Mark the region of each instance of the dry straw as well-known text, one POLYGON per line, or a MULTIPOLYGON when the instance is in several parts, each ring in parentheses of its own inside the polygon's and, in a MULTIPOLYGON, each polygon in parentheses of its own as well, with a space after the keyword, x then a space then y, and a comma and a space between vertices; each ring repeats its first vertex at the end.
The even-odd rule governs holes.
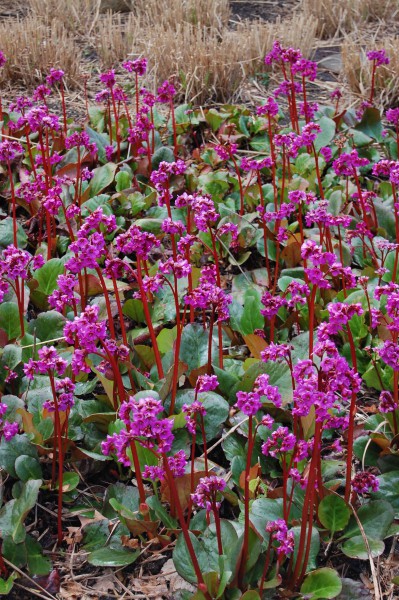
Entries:
POLYGON ((29 16, 22 20, 7 20, 0 23, 0 29, 1 49, 7 58, 7 62, 1 73, 2 80, 11 83, 20 82, 29 88, 43 81, 44 77, 48 74, 50 67, 61 67, 65 72, 70 85, 76 84, 79 80, 80 58, 80 51, 74 40, 59 21, 55 19, 48 26, 34 16, 29 16))
MULTIPOLYGON (((69 84, 77 82, 82 53, 92 58, 99 57, 96 67, 103 70, 116 66, 124 59, 139 56, 147 56, 151 70, 145 83, 153 88, 171 75, 179 88, 180 99, 190 99, 202 103, 208 100, 225 102, 234 97, 245 79, 265 69, 262 59, 277 37, 284 44, 300 48, 306 56, 311 55, 318 23, 316 17, 297 14, 294 18, 270 23, 255 21, 232 22, 229 0, 133 0, 119 0, 133 4, 133 10, 128 13, 102 13, 105 0, 28 0, 28 17, 22 20, 10 20, 0 26, 2 49, 9 60, 2 77, 12 82, 20 81, 28 87, 40 82, 51 66, 60 66, 66 71, 66 79, 69 84)), ((114 0, 105 1, 114 5, 114 0)))
POLYGON ((300 9, 306 18, 316 18, 319 24, 317 34, 325 38, 331 38, 337 35, 348 33, 369 22, 381 20, 383 19, 387 21, 394 19, 399 13, 399 5, 398 0, 302 0, 300 9))
POLYGON ((383 43, 378 43, 365 33, 357 33, 350 36, 347 36, 342 45, 342 53, 343 69, 346 80, 353 92, 367 98, 370 90, 372 66, 366 55, 366 51, 385 48, 391 64, 378 67, 377 69, 375 83, 375 102, 382 107, 393 106, 399 104, 399 37, 394 36, 386 38, 383 43))

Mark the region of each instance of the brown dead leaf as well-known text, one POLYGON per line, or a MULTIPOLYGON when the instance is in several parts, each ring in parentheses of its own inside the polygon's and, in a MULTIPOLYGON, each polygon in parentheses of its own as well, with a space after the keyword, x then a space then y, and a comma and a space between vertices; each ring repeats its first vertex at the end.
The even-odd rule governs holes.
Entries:
MULTIPOLYGON (((183 511, 188 507, 190 499, 191 489, 191 474, 186 474, 181 477, 175 478, 175 482, 179 497, 180 501, 183 511)), ((169 486, 166 481, 162 481, 161 485, 162 501, 165 501, 171 503, 171 494, 169 486)), ((205 471, 199 471, 194 473, 194 477, 193 488, 195 489, 198 484, 201 477, 205 477, 206 473, 205 471)))
POLYGON ((244 340, 248 347, 253 357, 259 359, 261 358, 261 351, 267 347, 267 342, 259 336, 254 334, 249 334, 244 336, 244 340))
POLYGON ((284 248, 281 253, 281 258, 284 260, 287 267, 290 268, 297 266, 301 261, 301 239, 299 234, 293 234, 288 238, 287 244, 284 248))
POLYGON ((161 576, 157 575, 145 581, 140 578, 136 578, 132 579, 129 587, 134 591, 140 592, 141 594, 145 595, 148 600, 163 600, 164 598, 169 596, 169 590, 165 578, 161 576))
POLYGON ((113 571, 107 569, 105 574, 97 578, 96 579, 95 583, 91 586, 93 590, 101 593, 101 595, 106 592, 110 592, 113 593, 118 594, 117 583, 113 571))
POLYGON ((62 586, 59 593, 61 598, 68 600, 99 600, 99 596, 95 593, 89 595, 85 590, 85 589, 79 582, 75 581, 65 581, 62 586))
POLYGON ((169 584, 170 594, 174 597, 175 593, 179 590, 187 590, 190 592, 194 592, 196 588, 182 578, 177 573, 172 559, 167 560, 162 568, 161 573, 165 579, 169 584))
POLYGON ((121 541, 123 546, 128 548, 133 549, 137 548, 139 546, 139 542, 137 538, 130 538, 130 536, 126 535, 122 535, 121 537, 121 541))
MULTIPOLYGON (((250 481, 257 478, 260 474, 260 469, 259 464, 255 464, 250 468, 249 475, 249 481, 250 481)), ((240 476, 239 480, 239 484, 242 489, 244 489, 245 485, 245 471, 243 471, 240 476)))
POLYGON ((81 527, 67 527, 68 533, 65 535, 64 540, 68 545, 70 545, 81 542, 83 538, 82 529, 81 527))
POLYGON ((102 514, 95 510, 94 515, 94 517, 90 518, 88 518, 82 515, 78 515, 78 517, 81 523, 81 528, 82 528, 89 524, 104 520, 105 518, 102 514))

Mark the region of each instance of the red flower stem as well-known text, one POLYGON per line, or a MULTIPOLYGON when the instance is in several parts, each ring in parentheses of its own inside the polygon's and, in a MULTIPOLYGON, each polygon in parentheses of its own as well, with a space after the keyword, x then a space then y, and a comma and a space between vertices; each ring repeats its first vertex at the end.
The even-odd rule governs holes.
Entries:
MULTIPOLYGON (((116 141, 117 143, 117 162, 121 161, 120 160, 120 137, 119 120, 119 116, 118 111, 116 105, 114 93, 113 88, 111 88, 111 96, 113 108, 115 119, 116 141)), ((112 127, 112 124, 109 125, 112 127)))
MULTIPOLYGON (((351 484, 353 451, 354 433, 355 419, 357 407, 356 404, 357 396, 356 392, 352 391, 350 408, 349 411, 348 437, 347 442, 346 476, 345 495, 345 501, 348 502, 350 498, 351 484)), ((346 329, 348 336, 353 369, 357 372, 357 366, 356 349, 351 331, 349 325, 347 325, 346 329)))
POLYGON ((321 175, 319 165, 319 158, 315 148, 314 143, 312 143, 312 148, 315 160, 315 166, 318 183, 320 197, 323 201, 325 197, 324 193, 321 175))
MULTIPOLYGON (((398 404, 398 399, 399 401, 398 394, 399 372, 399 371, 395 370, 393 374, 393 392, 394 402, 397 407, 398 404)), ((396 436, 398 433, 397 410, 394 410, 392 413, 394 429, 394 435, 396 436)), ((395 340, 395 343, 397 343, 397 340, 395 340)))
MULTIPOLYGON (((146 495, 143 483, 142 475, 140 465, 138 454, 135 442, 131 440, 130 447, 132 455, 135 474, 138 488, 139 492, 140 504, 146 504, 146 495)), ((130 426, 127 426, 127 430, 130 431, 130 426)))
POLYGON ((238 587, 242 589, 243 582, 248 555, 249 547, 249 535, 250 525, 249 512, 250 492, 249 487, 251 463, 254 442, 253 429, 253 417, 251 414, 248 420, 248 446, 245 472, 244 491, 244 535, 243 546, 240 565, 238 579, 239 583, 238 587))
POLYGON ((97 267, 96 270, 98 276, 103 290, 106 306, 108 318, 108 322, 110 333, 112 339, 116 340, 116 336, 112 312, 109 295, 102 272, 100 267, 97 267))
POLYGON ((266 551, 266 559, 261 579, 259 586, 259 591, 262 596, 262 594, 264 585, 267 574, 270 564, 270 554, 272 539, 271 535, 269 538, 268 547, 266 551))
POLYGON ((65 137, 67 134, 67 121, 66 106, 65 99, 64 86, 62 81, 60 81, 60 88, 62 104, 64 131, 65 137))
MULTIPOLYGON (((151 130, 151 145, 152 153, 154 153, 155 149, 155 128, 154 126, 151 130)), ((150 107, 150 111, 151 123, 154 124, 154 120, 153 107, 150 107)))
POLYGON ((18 248, 17 233, 16 205, 15 192, 13 177, 11 169, 10 161, 8 159, 7 164, 9 178, 11 194, 12 204, 13 231, 13 241, 15 248, 18 248))
POLYGON ((371 87, 369 101, 371 103, 373 102, 375 83, 376 62, 374 59, 373 63, 372 72, 371 87))
POLYGON ((58 448, 58 499, 57 522, 57 540, 58 544, 61 544, 63 540, 62 523, 62 505, 63 483, 63 471, 64 457, 60 417, 53 373, 49 372, 49 377, 54 401, 55 409, 54 418, 55 416, 55 436, 57 440, 58 448))
POLYGON ((37 178, 37 174, 34 159, 33 157, 31 144, 29 136, 29 129, 27 124, 25 127, 25 133, 27 148, 33 174, 35 179, 37 178))
POLYGON ((178 285, 177 278, 175 273, 173 273, 174 281, 174 287, 171 286, 172 292, 174 297, 176 314, 176 331, 177 333, 174 350, 174 357, 173 374, 171 396, 171 400, 169 412, 169 415, 172 415, 174 411, 177 391, 178 378, 179 370, 179 361, 182 332, 184 323, 181 323, 180 314, 180 308, 178 296, 178 285))
POLYGON ((204 463, 206 475, 207 477, 209 474, 209 469, 207 452, 207 448, 206 435, 203 416, 204 415, 200 414, 200 427, 203 440, 203 449, 204 463))
POLYGON ((169 466, 166 454, 162 452, 163 463, 172 497, 177 511, 178 518, 186 544, 197 579, 199 588, 204 595, 206 600, 211 600, 211 599, 206 587, 192 542, 189 533, 188 527, 186 523, 176 486, 175 480, 169 466))
MULTIPOLYGON (((191 454, 190 477, 190 495, 187 512, 187 525, 188 527, 191 519, 192 507, 193 502, 191 496, 195 490, 195 483, 194 479, 195 471, 195 461, 196 439, 196 431, 192 434, 191 449, 191 454)), ((196 412, 194 416, 195 420, 196 425, 196 419, 197 415, 196 412)))
POLYGON ((224 555, 223 554, 222 533, 221 535, 221 523, 217 505, 215 500, 212 504, 212 509, 215 521, 216 534, 217 540, 219 557, 220 556, 224 555))
POLYGON ((302 562, 303 553, 305 549, 305 542, 308 536, 306 535, 310 528, 310 537, 313 521, 313 507, 314 491, 316 476, 316 466, 318 459, 320 449, 321 433, 321 423, 316 422, 314 441, 313 453, 309 471, 309 475, 303 507, 302 513, 300 537, 295 567, 292 579, 292 587, 295 587, 302 567, 306 570, 308 555, 307 551, 306 553, 302 562))
POLYGON ((175 160, 177 159, 178 155, 177 135, 176 124, 174 106, 173 101, 171 98, 170 104, 171 116, 173 132, 174 153, 175 160))
MULTIPOLYGON (((394 204, 395 225, 396 243, 399 245, 399 218, 398 211, 396 207, 398 202, 396 189, 395 184, 392 184, 392 189, 394 204)), ((393 270, 392 275, 392 282, 396 282, 398 265, 399 257, 399 246, 395 249, 395 258, 393 270)))
POLYGON ((212 352, 213 332, 215 313, 215 309, 213 305, 212 310, 212 312, 209 325, 209 333, 208 350, 207 375, 211 375, 212 369, 212 352))
MULTIPOLYGON (((123 344, 128 347, 129 347, 124 319, 123 310, 115 277, 112 274, 112 280, 118 311, 121 329, 122 337, 123 344)), ((128 374, 132 392, 135 393, 136 389, 135 383, 130 368, 128 370, 128 374)))
POLYGON ((315 307, 315 301, 317 289, 317 285, 313 285, 311 295, 309 301, 308 307, 309 317, 309 359, 313 359, 314 335, 314 329, 315 307))
POLYGON ((137 279, 142 300, 143 304, 143 308, 147 324, 149 331, 151 341, 154 352, 157 369, 159 378, 162 379, 164 378, 164 373, 160 354, 158 344, 156 338, 155 332, 152 323, 147 298, 145 293, 143 289, 142 269, 139 258, 137 258, 137 267, 136 271, 137 279))
MULTIPOLYGON (((208 226, 211 238, 212 244, 212 252, 214 259, 216 270, 216 278, 217 286, 221 289, 221 279, 219 265, 219 259, 217 251, 215 235, 211 227, 208 226)), ((220 321, 217 322, 218 330, 218 341, 219 349, 218 347, 219 361, 219 368, 223 369, 223 339, 222 326, 220 321)), ((208 369, 209 367, 209 360, 208 362, 208 369)))
POLYGON ((232 154, 230 154, 230 157, 234 165, 238 181, 239 186, 240 198, 240 216, 243 216, 245 211, 244 202, 244 192, 242 182, 242 180, 239 168, 237 162, 232 154))
POLYGON ((139 111, 139 87, 138 74, 139 73, 135 72, 135 83, 136 99, 135 97, 136 103, 136 116, 138 115, 139 111))
POLYGON ((276 159, 275 150, 273 141, 272 124, 271 116, 268 114, 268 131, 270 146, 271 157, 273 162, 272 167, 272 180, 274 196, 274 208, 276 212, 278 209, 278 193, 276 181, 276 164, 275 166, 276 159))

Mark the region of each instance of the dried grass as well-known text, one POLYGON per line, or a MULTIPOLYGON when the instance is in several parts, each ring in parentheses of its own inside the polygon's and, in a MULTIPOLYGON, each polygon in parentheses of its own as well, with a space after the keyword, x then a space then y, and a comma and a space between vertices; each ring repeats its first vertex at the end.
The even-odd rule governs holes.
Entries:
POLYGON ((262 70, 262 60, 266 52, 270 50, 275 39, 279 38, 282 43, 299 47, 308 57, 314 44, 317 25, 315 19, 308 19, 305 24, 305 17, 281 21, 274 24, 258 21, 244 21, 237 23, 235 29, 224 27, 209 27, 182 21, 174 22, 172 27, 168 20, 156 22, 150 27, 145 22, 147 17, 130 15, 127 20, 118 15, 110 15, 98 22, 96 29, 96 50, 105 66, 110 67, 130 54, 147 56, 152 70, 150 74, 155 85, 172 76, 176 83, 180 83, 180 98, 195 100, 198 104, 209 100, 227 102, 247 78, 262 70))
POLYGON ((22 20, 8 19, 0 23, 0 30, 1 48, 7 58, 7 62, 1 73, 2 80, 11 83, 22 83, 28 87, 41 83, 51 67, 62 67, 71 86, 77 83, 80 65, 80 51, 74 40, 59 21, 55 19, 48 26, 34 16, 29 16, 22 20))
POLYGON ((28 0, 31 15, 49 26, 56 20, 68 31, 76 35, 84 36, 89 35, 99 14, 101 6, 101 0, 67 0, 61 3, 60 0, 28 0))
POLYGON ((156 23, 162 24, 166 28, 174 29, 178 23, 188 23, 195 25, 220 29, 227 26, 230 18, 230 11, 229 0, 135 0, 134 7, 134 11, 140 18, 142 23, 148 27, 152 27, 156 23))
POLYGON ((300 9, 306 18, 316 17, 319 23, 317 34, 325 38, 330 38, 343 33, 347 33, 356 29, 364 23, 381 20, 381 19, 390 20, 394 19, 399 13, 399 9, 398 0, 302 0, 300 9))
POLYGON ((390 58, 390 64, 378 67, 377 69, 375 83, 375 102, 381 107, 393 106, 399 104, 399 37, 395 36, 385 38, 382 43, 377 43, 366 33, 361 34, 357 33, 346 37, 342 45, 342 58, 344 75, 349 86, 354 93, 362 96, 363 98, 367 98, 370 90, 371 82, 371 64, 366 55, 366 51, 384 48, 390 58))
POLYGON ((93 33, 95 37, 95 49, 102 64, 107 69, 113 66, 117 63, 127 58, 140 44, 140 36, 147 36, 147 32, 143 30, 142 24, 139 18, 132 14, 125 16, 118 13, 114 14, 109 12, 98 20, 93 33))

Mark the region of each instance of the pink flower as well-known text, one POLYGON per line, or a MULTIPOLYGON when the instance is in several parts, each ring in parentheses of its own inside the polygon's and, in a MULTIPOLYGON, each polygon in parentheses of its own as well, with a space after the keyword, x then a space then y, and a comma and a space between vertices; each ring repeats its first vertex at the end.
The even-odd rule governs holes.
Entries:
POLYGON ((356 493, 361 494, 365 494, 371 492, 377 492, 379 488, 379 482, 377 478, 372 474, 365 471, 356 474, 351 483, 353 489, 356 493))
POLYGON ((380 49, 382 50, 376 50, 367 52, 366 55, 369 61, 375 61, 376 66, 387 65, 390 63, 390 60, 386 53, 385 49, 380 49))
POLYGON ((214 510, 220 507, 219 497, 220 499, 220 493, 226 488, 226 481, 222 478, 214 475, 207 477, 201 478, 194 494, 190 495, 194 504, 208 510, 214 510))

